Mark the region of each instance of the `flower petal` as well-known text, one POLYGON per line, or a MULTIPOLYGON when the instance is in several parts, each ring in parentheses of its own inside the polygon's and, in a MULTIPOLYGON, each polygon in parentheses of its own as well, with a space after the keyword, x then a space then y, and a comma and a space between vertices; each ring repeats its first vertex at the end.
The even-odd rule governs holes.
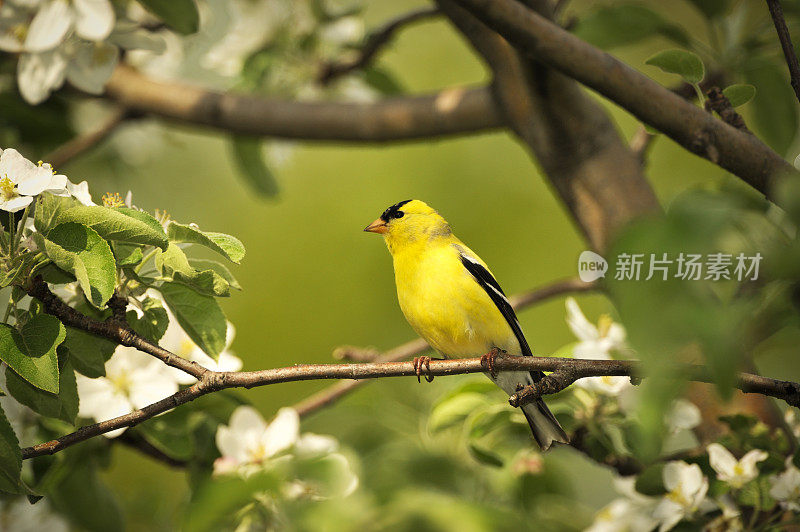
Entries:
POLYGON ((34 17, 29 27, 24 46, 25 50, 31 52, 40 52, 53 49, 62 43, 73 22, 73 14, 66 0, 51 0, 43 5, 34 17))
POLYGON ((101 94, 107 82, 114 70, 119 60, 119 49, 115 46, 104 42, 94 43, 83 42, 77 45, 75 53, 67 68, 66 75, 69 82, 76 87, 91 94, 101 94))
POLYGON ((729 478, 734 476, 734 470, 737 464, 737 461, 730 451, 718 443, 711 443, 707 448, 710 465, 717 473, 718 477, 722 477, 729 478))
POLYGON ((107 38, 110 34, 114 26, 115 18, 112 6, 108 0, 73 0, 76 13, 76 22, 75 20, 76 33, 83 38, 92 41, 101 41, 107 38))
POLYGON ((58 49, 47 52, 32 54, 24 54, 20 57, 17 67, 17 81, 20 92, 24 99, 33 106, 46 100, 52 91, 58 88, 63 84, 67 65, 66 60, 58 49))
POLYGON ((297 412, 291 408, 281 408, 274 419, 263 433, 262 442, 267 456, 272 456, 294 445, 298 438, 299 434, 299 417, 297 412))
POLYGON ((11 212, 17 212, 23 209, 27 206, 33 201, 33 197, 29 196, 19 196, 6 201, 0 202, 0 210, 11 212))
POLYGON ((587 320, 574 298, 570 297, 566 301, 567 316, 566 320, 569 327, 575 336, 584 341, 591 340, 597 340, 599 337, 599 333, 596 327, 587 320))

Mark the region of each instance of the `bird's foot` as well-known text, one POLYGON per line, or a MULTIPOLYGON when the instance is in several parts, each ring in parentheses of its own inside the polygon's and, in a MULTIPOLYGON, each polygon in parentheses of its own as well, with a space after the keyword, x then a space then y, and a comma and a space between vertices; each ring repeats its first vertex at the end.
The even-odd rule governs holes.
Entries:
POLYGON ((421 378, 423 365, 427 371, 425 378, 427 382, 431 382, 434 380, 434 376, 430 374, 430 365, 431 357, 427 356, 422 356, 413 358, 413 363, 418 382, 421 382, 421 378))
POLYGON ((500 353, 504 353, 506 352, 495 347, 491 351, 487 353, 482 356, 480 361, 482 366, 487 367, 492 378, 496 378, 495 364, 496 358, 500 353))

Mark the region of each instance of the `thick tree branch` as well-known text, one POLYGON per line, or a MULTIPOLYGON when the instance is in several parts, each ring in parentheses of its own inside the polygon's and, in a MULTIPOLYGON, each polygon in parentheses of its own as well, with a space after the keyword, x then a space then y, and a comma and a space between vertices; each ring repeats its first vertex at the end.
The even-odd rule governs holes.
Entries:
POLYGON ((83 135, 75 137, 44 156, 43 160, 50 163, 55 168, 59 168, 71 160, 90 150, 99 144, 113 133, 131 114, 127 109, 121 108, 117 108, 111 114, 98 128, 83 135))
POLYGON ((540 61, 593 89, 665 134, 693 153, 706 158, 738 176, 765 195, 771 198, 773 180, 780 175, 797 175, 796 170, 780 156, 752 135, 743 132, 715 118, 622 62, 576 37, 514 0, 454 0, 535 60, 540 61))
MULTIPOLYGON (((558 193, 592 247, 603 252, 618 229, 634 219, 660 210, 656 197, 645 177, 638 159, 626 145, 605 110, 582 90, 578 83, 538 62, 523 57, 505 40, 453 0, 437 0, 443 11, 483 58, 494 75, 492 87, 494 96, 507 124, 524 142, 541 166, 546 177, 558 193)), ((544 13, 550 14, 548 1, 531 2, 544 13)))
POLYGON ((767 4, 784 54, 790 75, 791 83, 797 98, 800 102, 800 66, 783 13, 783 10, 779 0, 767 0, 767 4))
POLYGON ((390 98, 374 103, 301 102, 241 94, 213 92, 189 85, 159 82, 149 79, 130 67, 120 65, 106 85, 106 96, 128 109, 189 124, 206 126, 238 134, 324 141, 386 142, 471 133, 498 128, 502 125, 488 88, 450 88, 433 95, 390 98))
POLYGON ((349 61, 327 63, 322 66, 318 79, 320 84, 328 84, 336 78, 367 66, 381 49, 389 43, 398 30, 420 21, 432 18, 440 14, 439 10, 435 8, 423 8, 402 15, 369 34, 364 44, 359 51, 357 57, 349 61))
MULTIPOLYGON (((22 454, 24 459, 55 453, 74 444, 110 431, 135 425, 209 393, 230 388, 251 388, 288 382, 327 379, 368 379, 407 376, 417 376, 413 362, 373 362, 360 364, 304 364, 265 370, 245 372, 208 372, 195 384, 153 404, 125 415, 83 427, 72 433, 51 441, 23 449, 22 454)), ((521 357, 502 355, 497 357, 494 367, 497 372, 510 371, 546 371, 569 376, 552 388, 545 386, 537 392, 554 393, 562 389, 561 384, 581 378, 605 376, 640 376, 640 367, 637 361, 598 360, 540 357, 521 357)), ((800 383, 781 381, 744 373, 738 376, 737 387, 745 392, 761 394, 781 399, 794 406, 800 406, 800 383)), ((474 358, 431 361, 429 373, 432 377, 486 372, 480 356, 474 358)), ((712 382, 706 369, 700 366, 685 366, 688 381, 712 382)))

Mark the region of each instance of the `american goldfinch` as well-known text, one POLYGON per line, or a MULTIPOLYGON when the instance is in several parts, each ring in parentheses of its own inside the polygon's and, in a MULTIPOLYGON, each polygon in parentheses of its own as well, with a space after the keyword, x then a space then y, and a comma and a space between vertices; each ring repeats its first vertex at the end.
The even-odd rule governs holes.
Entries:
MULTIPOLYGON (((542 378, 542 372, 502 372, 494 376, 491 364, 494 356, 501 350, 517 356, 531 356, 532 352, 524 336, 513 309, 499 285, 485 263, 453 234, 449 224, 433 209, 420 200, 407 200, 391 206, 364 231, 382 234, 392 256, 399 304, 407 320, 416 332, 444 357, 470 357, 485 353, 490 371, 487 375, 509 395, 516 392, 518 384, 526 385, 542 378)), ((553 442, 569 443, 567 435, 541 399, 521 408, 541 449, 546 451, 553 442)), ((418 377, 422 366, 430 363, 430 357, 420 357, 414 361, 418 377)))

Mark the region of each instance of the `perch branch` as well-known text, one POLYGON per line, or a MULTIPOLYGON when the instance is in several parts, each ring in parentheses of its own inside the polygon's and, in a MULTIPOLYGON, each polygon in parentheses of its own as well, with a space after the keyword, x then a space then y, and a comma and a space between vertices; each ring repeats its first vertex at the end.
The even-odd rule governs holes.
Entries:
POLYGON ((368 66, 380 50, 389 43, 399 29, 423 20, 431 19, 441 13, 437 8, 423 8, 402 15, 390 21, 375 31, 371 32, 355 58, 349 61, 333 62, 323 64, 318 77, 318 82, 324 85, 341 76, 368 66))
MULTIPOLYGON (((597 288, 597 283, 585 283, 577 279, 566 279, 512 296, 510 301, 514 309, 518 311, 560 295, 591 291, 597 288)), ((354 380, 333 384, 297 403, 292 407, 302 416, 311 414, 334 403, 341 398, 370 381, 364 380, 354 380)), ((431 347, 424 340, 417 338, 394 348, 371 360, 377 362, 391 362, 409 359, 423 353, 431 347)))
POLYGON ((779 0, 767 0, 767 4, 783 51, 790 74, 791 85, 799 102, 800 100, 800 67, 784 16, 782 7, 779 0))
POLYGON ((771 198, 773 180, 783 174, 797 176, 797 171, 779 155, 754 136, 743 132, 717 119, 624 63, 564 30, 515 0, 457 0, 457 2, 527 55, 557 70, 589 87, 622 107, 644 122, 656 128, 688 150, 707 159, 738 176, 757 190, 771 198))
MULTIPOLYGON (((157 402, 122 416, 83 427, 74 432, 51 441, 23 449, 22 454, 24 459, 55 453, 69 446, 117 429, 130 427, 209 393, 230 388, 251 388, 287 382, 327 379, 353 379, 357 380, 417 375, 413 362, 373 362, 360 364, 303 364, 280 368, 245 372, 221 372, 207 371, 195 384, 157 402)), ((497 357, 494 366, 495 371, 549 371, 561 376, 552 387, 543 384, 535 393, 547 393, 559 391, 579 378, 606 376, 630 376, 638 378, 640 371, 639 363, 634 361, 608 360, 593 360, 543 357, 521 357, 502 355, 497 357)), ((794 406, 800 406, 800 383, 776 380, 745 373, 738 376, 737 387, 745 392, 761 394, 781 399, 794 406)), ((486 372, 480 357, 473 358, 431 361, 429 375, 444 376, 486 372)), ((703 366, 685 366, 689 381, 711 382, 708 372, 703 366)), ((523 402, 533 398, 528 396, 517 400, 523 402)), ((519 396, 524 390, 514 395, 519 396)))

